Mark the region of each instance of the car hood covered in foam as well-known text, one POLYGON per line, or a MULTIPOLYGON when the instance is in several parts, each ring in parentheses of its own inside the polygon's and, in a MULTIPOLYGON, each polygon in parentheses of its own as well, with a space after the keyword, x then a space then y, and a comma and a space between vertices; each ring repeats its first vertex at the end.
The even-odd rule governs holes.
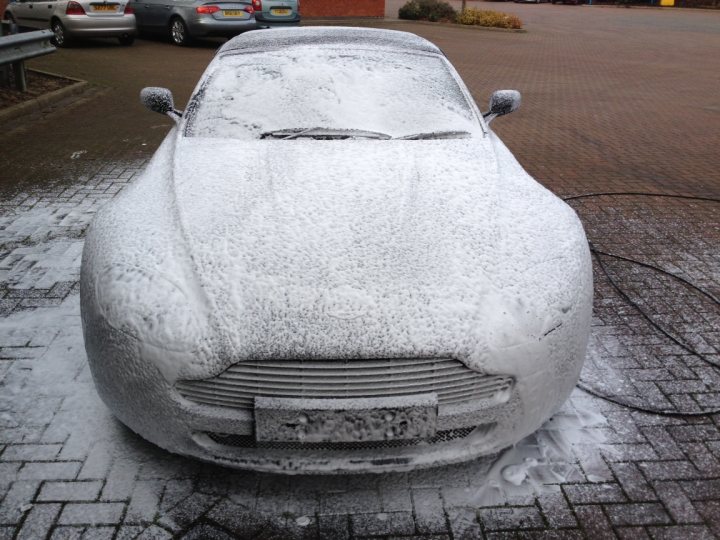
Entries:
POLYGON ((496 138, 413 141, 327 141, 305 140, 243 142, 179 137, 175 147, 172 181, 168 184, 177 225, 189 253, 195 276, 204 294, 216 356, 196 359, 177 370, 185 377, 209 376, 242 359, 303 357, 326 358, 407 357, 451 355, 476 368, 493 372, 520 373, 542 354, 527 351, 499 364, 492 351, 538 347, 542 336, 557 327, 582 297, 587 304, 587 250, 582 229, 572 210, 526 175, 496 138))

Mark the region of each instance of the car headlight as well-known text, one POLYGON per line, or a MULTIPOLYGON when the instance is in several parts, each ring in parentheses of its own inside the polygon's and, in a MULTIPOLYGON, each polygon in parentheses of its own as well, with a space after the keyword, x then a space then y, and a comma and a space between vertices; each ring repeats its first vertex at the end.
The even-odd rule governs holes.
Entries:
POLYGON ((169 277, 137 267, 125 265, 113 265, 105 269, 100 273, 96 282, 96 294, 97 310, 112 327, 135 338, 141 342, 168 351, 186 352, 197 346, 198 341, 201 337, 204 317, 199 312, 199 302, 193 300, 182 280, 169 277))

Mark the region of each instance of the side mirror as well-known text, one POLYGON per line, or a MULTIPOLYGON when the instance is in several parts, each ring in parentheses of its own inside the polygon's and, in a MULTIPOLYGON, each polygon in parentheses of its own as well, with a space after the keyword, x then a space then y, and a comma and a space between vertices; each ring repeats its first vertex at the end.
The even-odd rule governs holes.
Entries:
POLYGON ((174 104, 172 92, 166 88, 156 87, 146 87, 141 90, 140 95, 141 101, 145 107, 154 112, 168 115, 177 122, 183 113, 174 109, 174 104))
POLYGON ((516 90, 498 90, 493 93, 490 99, 489 106, 489 111, 483 114, 483 116, 488 124, 496 117, 510 113, 518 109, 521 103, 521 94, 516 90))

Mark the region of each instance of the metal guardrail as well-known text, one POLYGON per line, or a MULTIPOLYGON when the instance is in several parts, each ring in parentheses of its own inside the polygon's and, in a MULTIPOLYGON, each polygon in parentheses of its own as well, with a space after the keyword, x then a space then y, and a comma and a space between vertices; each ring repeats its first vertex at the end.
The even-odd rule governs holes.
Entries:
MULTIPOLYGON (((49 30, 40 30, 20 34, 16 33, 0 36, 0 71, 3 66, 11 65, 14 74, 15 86, 19 91, 25 92, 27 88, 25 73, 25 60, 54 52, 56 48, 49 42, 54 34, 49 30)), ((7 73, 3 71, 0 75, 0 82, 7 86, 7 73)), ((3 34, 7 23, 3 21, 3 34)))

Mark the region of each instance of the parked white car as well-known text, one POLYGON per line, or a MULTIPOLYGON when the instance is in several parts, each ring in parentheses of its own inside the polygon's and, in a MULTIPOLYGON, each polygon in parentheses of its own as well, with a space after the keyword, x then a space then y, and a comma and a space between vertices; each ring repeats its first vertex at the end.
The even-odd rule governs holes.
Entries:
POLYGON ((317 27, 248 32, 225 43, 207 69, 183 113, 174 109, 170 91, 151 87, 141 93, 146 106, 177 121, 141 177, 98 213, 86 237, 81 276, 81 307, 86 350, 98 393, 119 419, 140 435, 170 451, 234 467, 292 473, 320 473, 403 470, 460 461, 500 450, 536 430, 564 402, 578 380, 589 334, 592 298, 592 275, 588 246, 580 221, 570 207, 531 178, 488 126, 490 119, 514 110, 521 101, 517 91, 496 91, 484 119, 455 70, 435 45, 413 34, 384 30, 317 27))
POLYGON ((50 29, 55 33, 54 42, 59 47, 64 47, 74 38, 117 38, 121 45, 132 45, 136 35, 136 24, 134 10, 128 4, 128 0, 52 0, 17 0, 8 4, 4 17, 22 27, 38 29, 50 29))

